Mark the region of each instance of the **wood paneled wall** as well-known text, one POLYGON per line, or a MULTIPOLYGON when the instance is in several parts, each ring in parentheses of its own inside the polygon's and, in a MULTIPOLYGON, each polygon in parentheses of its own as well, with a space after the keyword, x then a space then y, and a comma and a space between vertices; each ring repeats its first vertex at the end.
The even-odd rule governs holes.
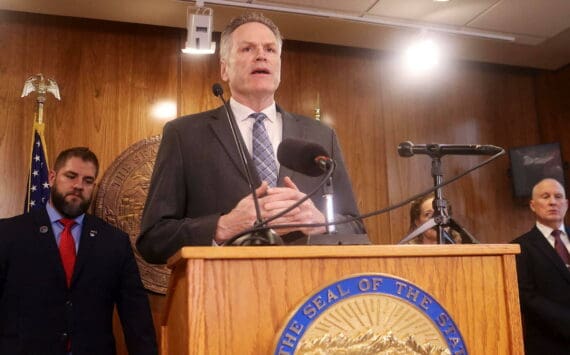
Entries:
MULTIPOLYGON (((498 145, 506 148, 561 140, 564 157, 570 157, 570 145, 563 140, 570 124, 570 68, 550 73, 502 66, 450 61, 437 76, 414 80, 401 72, 396 57, 374 51, 298 42, 286 42, 283 56, 282 83, 276 99, 286 110, 311 116, 319 101, 323 118, 332 121, 340 139, 361 212, 367 212, 388 206, 433 185, 428 156, 399 157, 396 148, 400 142, 410 140, 416 143, 477 143, 498 145)), ((150 113, 153 104, 165 100, 176 101, 179 116, 217 107, 219 103, 211 93, 211 85, 220 80, 217 56, 194 57, 182 56, 180 49, 185 39, 185 30, 0 11, 0 219, 21 213, 24 198, 35 102, 32 97, 20 98, 24 79, 39 72, 58 81, 62 98, 60 103, 49 97, 45 110, 48 157, 52 162, 58 152, 71 146, 84 145, 91 147, 100 157, 101 175, 117 156, 135 142, 160 133, 164 122, 153 119, 150 113)), ((483 243, 506 243, 531 227, 533 219, 527 207, 512 198, 511 183, 507 173, 509 159, 505 156, 446 187, 443 194, 453 203, 454 217, 483 243)), ((378 244, 396 243, 406 234, 408 226, 408 207, 366 220, 370 236, 378 244)), ((480 162, 483 157, 443 157, 444 178, 449 178, 480 162)), ((158 321, 163 301, 162 297, 152 296, 153 313, 158 321)))
MULTIPOLYGON (((542 72, 535 77, 537 110, 540 129, 540 141, 545 143, 550 142, 562 142, 562 157, 570 161, 570 145, 564 142, 568 140, 567 136, 570 131, 570 63, 565 67, 555 72, 542 72)), ((568 178, 568 173, 565 177, 568 178)))
POLYGON ((178 55, 180 32, 172 29, 72 19, 57 17, 0 12, 0 83, 0 159, 3 172, 0 176, 0 195, 3 201, 0 207, 0 218, 20 213, 23 207, 34 114, 36 109, 35 95, 20 99, 24 81, 29 76, 40 72, 57 81, 62 99, 59 103, 50 94, 45 105, 45 131, 48 160, 53 161, 61 149, 81 145, 91 147, 98 155, 101 165, 101 174, 122 151, 142 138, 160 133, 163 123, 149 118, 152 104, 165 99, 178 101, 180 56, 178 55))
MULTIPOLYGON (((399 142, 410 140, 416 143, 481 143, 498 145, 506 148, 558 140, 568 124, 568 69, 555 73, 540 73, 530 70, 494 65, 450 61, 435 77, 414 79, 402 73, 395 57, 374 51, 298 42, 285 42, 282 81, 276 100, 287 110, 312 116, 318 101, 324 119, 332 121, 340 139, 361 211, 368 212, 397 202, 433 185, 428 156, 399 157, 396 148, 399 142)), ((23 203, 35 101, 32 97, 20 98, 23 82, 28 76, 40 72, 58 82, 62 97, 61 103, 49 97, 46 107, 46 136, 49 160, 53 160, 59 151, 70 146, 88 145, 100 156, 102 172, 125 149, 139 140, 160 133, 164 122, 152 118, 150 112, 154 104, 163 100, 176 101, 179 116, 219 106, 211 91, 211 84, 220 80, 217 56, 191 57, 179 53, 186 34, 181 29, 17 13, 2 11, 0 15, 0 103, 0 159, 3 172, 0 176, 0 218, 20 213, 23 203)), ((483 242, 507 242, 528 228, 533 221, 526 207, 512 198, 510 180, 507 173, 509 159, 505 156, 446 187, 443 194, 452 202, 455 218, 483 242)), ((382 244, 395 243, 405 235, 408 227, 407 208, 400 209, 367 220, 366 224, 374 242, 382 244)), ((481 161, 482 157, 443 157, 444 178, 448 178, 481 161)), ((569 147, 563 143, 565 156, 570 156, 569 147)))

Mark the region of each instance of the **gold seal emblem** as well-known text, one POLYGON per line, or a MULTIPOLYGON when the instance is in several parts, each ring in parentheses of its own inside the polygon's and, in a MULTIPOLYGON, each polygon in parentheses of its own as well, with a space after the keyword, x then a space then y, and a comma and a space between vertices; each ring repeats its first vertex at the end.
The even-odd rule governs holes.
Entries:
POLYGON ((372 273, 348 276, 317 290, 303 301, 290 315, 277 334, 274 343, 274 355, 326 355, 373 354, 408 355, 422 354, 427 355, 467 355, 467 351, 462 337, 451 317, 433 297, 409 281, 386 274, 372 273))
POLYGON ((143 283, 147 289, 162 294, 166 294, 170 270, 164 265, 155 265, 146 263, 142 258, 134 246, 137 237, 140 231, 140 224, 156 156, 160 142, 162 136, 154 136, 135 143, 117 157, 106 171, 101 181, 95 200, 95 207, 94 214, 129 234, 143 283))
POLYGON ((322 354, 343 354, 348 353, 361 354, 360 350, 365 349, 371 354, 434 354, 450 354, 444 339, 430 319, 417 309, 412 308, 405 302, 394 297, 381 294, 367 294, 349 298, 333 305, 328 311, 317 318, 304 335, 295 354, 313 355, 322 354))

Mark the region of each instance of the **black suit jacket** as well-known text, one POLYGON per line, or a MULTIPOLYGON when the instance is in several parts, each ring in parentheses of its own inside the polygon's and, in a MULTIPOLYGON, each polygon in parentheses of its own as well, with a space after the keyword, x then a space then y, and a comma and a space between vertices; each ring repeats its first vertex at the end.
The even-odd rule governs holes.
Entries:
POLYGON ((541 354, 556 355, 565 355, 570 354, 570 272, 566 267, 560 257, 538 229, 535 226, 532 230, 513 241, 521 245, 521 253, 516 257, 524 335, 525 349, 527 355, 541 354))
MULTIPOLYGON (((250 192, 225 112, 223 106, 214 110, 179 118, 167 123, 164 128, 162 140, 157 156, 141 224, 141 233, 137 242, 137 247, 143 257, 150 263, 163 263, 183 245, 211 245, 220 215, 231 211, 240 200, 250 192)), ((283 139, 293 137, 320 144, 330 153, 337 165, 333 178, 336 213, 340 216, 357 216, 358 212, 340 148, 334 131, 315 120, 285 112, 278 107, 283 123, 283 139)), ((308 193, 321 182, 322 177, 310 177, 280 166, 279 181, 289 175, 302 192, 308 193)), ((347 233, 365 233, 361 221, 339 225, 336 230, 347 233)), ((324 212, 324 202, 320 193, 312 198, 316 207, 324 212)), ((259 177, 253 171, 255 187, 260 184, 259 177)))
POLYGON ((25 354, 64 355, 68 336, 71 336, 72 350, 73 355, 91 354, 96 355, 115 354, 115 342, 112 328, 113 310, 116 305, 122 323, 129 354, 157 354, 156 339, 146 292, 141 281, 128 236, 122 231, 91 215, 85 216, 77 257, 70 288, 66 284, 65 274, 46 208, 0 221, 0 354, 25 354))

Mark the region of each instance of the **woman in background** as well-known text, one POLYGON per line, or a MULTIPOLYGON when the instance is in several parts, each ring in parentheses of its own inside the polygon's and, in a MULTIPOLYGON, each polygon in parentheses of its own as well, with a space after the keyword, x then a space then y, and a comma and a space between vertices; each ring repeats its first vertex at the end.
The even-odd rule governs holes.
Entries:
MULTIPOLYGON (((410 224, 409 233, 410 233, 432 217, 434 212, 433 203, 435 196, 433 193, 423 196, 413 201, 410 208, 410 224)), ((410 241, 409 244, 438 244, 438 239, 437 230, 435 227, 429 229, 410 241)), ((458 231, 446 229, 456 244, 461 243, 461 237, 458 231)), ((452 211, 450 203, 447 208, 450 216, 452 211)))

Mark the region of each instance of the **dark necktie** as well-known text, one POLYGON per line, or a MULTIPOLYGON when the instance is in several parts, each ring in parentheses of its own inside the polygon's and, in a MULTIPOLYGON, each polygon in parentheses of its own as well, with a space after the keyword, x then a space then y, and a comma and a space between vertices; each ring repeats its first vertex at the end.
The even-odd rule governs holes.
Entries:
POLYGON ((554 247, 556 251, 559 255, 568 268, 569 264, 570 266, 570 256, 568 251, 563 243, 560 238, 561 232, 560 230, 553 230, 552 233, 551 233, 555 240, 554 247))
POLYGON ((277 168, 275 160, 275 157, 271 143, 263 122, 268 117, 263 113, 254 113, 249 116, 255 119, 252 132, 252 157, 259 176, 262 181, 267 181, 271 187, 275 187, 277 184, 277 168))
POLYGON ((75 223, 75 221, 71 219, 63 218, 58 221, 64 226, 64 228, 60 235, 59 247, 60 253, 61 258, 65 272, 68 287, 70 287, 74 266, 76 258, 76 251, 75 242, 71 233, 71 229, 75 223))

